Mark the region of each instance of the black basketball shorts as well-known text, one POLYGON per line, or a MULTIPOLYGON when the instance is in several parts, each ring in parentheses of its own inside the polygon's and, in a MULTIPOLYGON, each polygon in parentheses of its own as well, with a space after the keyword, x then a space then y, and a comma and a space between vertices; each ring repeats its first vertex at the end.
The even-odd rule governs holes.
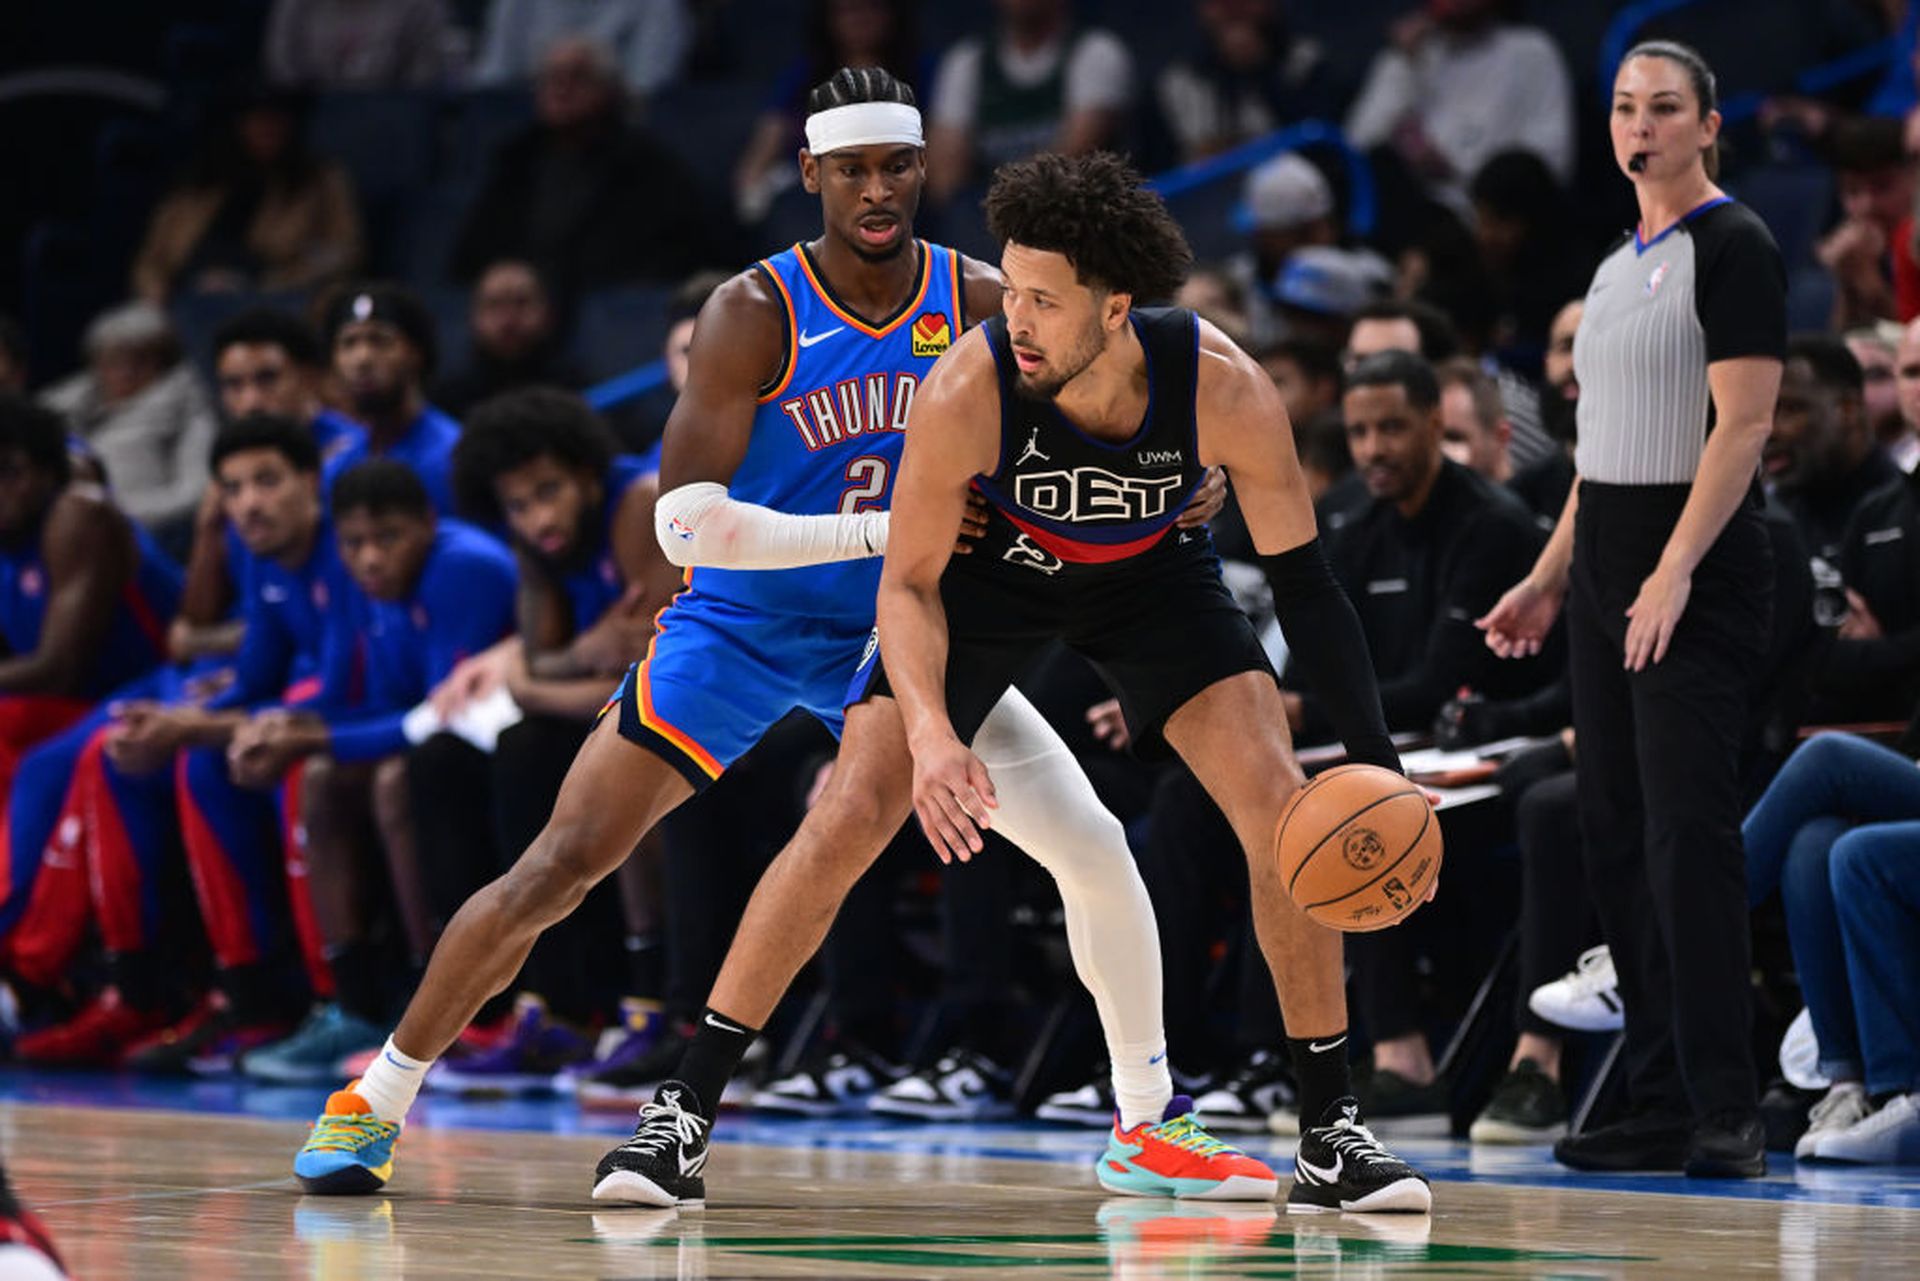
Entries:
MULTIPOLYGON (((960 739, 968 743, 1004 692, 1058 640, 1089 661, 1121 703, 1136 754, 1151 761, 1172 755, 1161 734, 1167 720, 1193 697, 1220 680, 1248 671, 1273 672, 1249 622, 1221 581, 1218 561, 1204 531, 1175 531, 1146 552, 1122 562, 1098 566, 1064 566, 1052 574, 1030 566, 976 556, 956 556, 941 579, 949 636, 947 702, 951 722, 960 739)), ((871 643, 849 695, 849 704, 890 692, 876 646, 871 643)))

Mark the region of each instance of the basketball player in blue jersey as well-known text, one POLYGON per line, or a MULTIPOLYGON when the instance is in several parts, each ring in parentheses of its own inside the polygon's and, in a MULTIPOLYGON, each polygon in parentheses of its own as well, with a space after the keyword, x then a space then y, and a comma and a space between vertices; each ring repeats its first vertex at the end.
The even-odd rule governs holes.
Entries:
MULTIPOLYGON (((920 117, 910 90, 879 69, 843 70, 812 92, 801 177, 822 199, 825 233, 725 283, 704 308, 695 331, 688 382, 667 428, 655 529, 670 559, 690 569, 688 587, 660 617, 648 657, 631 671, 573 765, 547 827, 505 876, 474 895, 448 925, 405 1017, 363 1077, 331 1098, 294 1167, 308 1192, 367 1192, 385 1184, 401 1122, 425 1071, 476 1011, 520 969, 535 938, 624 860, 639 835, 723 769, 792 708, 804 707, 844 736, 832 782, 763 880, 675 1080, 644 1107, 635 1137, 600 1162, 595 1199, 661 1205, 700 1202, 706 1137, 725 1081, 803 962, 817 948, 846 892, 910 813, 906 745, 892 700, 874 699, 842 716, 848 687, 871 635, 872 607, 902 431, 918 383, 966 325, 998 312, 998 273, 910 235, 925 170, 920 117), (766 915, 765 902, 797 903, 799 910, 766 915)), ((1096 999, 1114 1065, 1116 1099, 1139 1156, 1114 1168, 1108 1186, 1140 1194, 1271 1198, 1278 1183, 1269 1169, 1208 1136, 1172 1089, 1165 1062, 1156 926, 1119 823, 1101 807, 1066 747, 1025 700, 1010 691, 987 716, 978 741, 985 760, 1004 763, 1001 828, 1060 882, 1076 964, 1096 999)))
POLYGON ((1277 986, 1300 1087, 1302 1130, 1289 1206, 1298 1209, 1428 1211, 1427 1181, 1372 1139, 1349 1092, 1340 935, 1312 922, 1287 898, 1270 853, 1283 805, 1302 782, 1276 681, 1245 617, 1232 603, 1205 537, 1174 528, 1175 505, 1209 463, 1225 467, 1273 588, 1280 623, 1354 758, 1397 769, 1359 621, 1327 569, 1281 398, 1259 366, 1214 327, 1183 310, 1133 307, 1134 299, 1169 297, 1192 262, 1179 227, 1119 158, 1045 156, 1001 168, 986 199, 989 226, 1003 246, 1006 308, 942 359, 916 402, 877 608, 884 672, 867 672, 870 689, 891 691, 903 707, 914 764, 914 807, 931 840, 959 858, 980 849, 980 828, 997 825, 995 780, 968 746, 984 710, 1039 649, 1058 639, 1090 660, 1119 696, 1135 742, 1170 749, 1192 770, 1232 824, 1248 855, 1256 930, 1277 986), (976 487, 993 506, 987 533, 970 557, 950 559, 952 535, 976 487))

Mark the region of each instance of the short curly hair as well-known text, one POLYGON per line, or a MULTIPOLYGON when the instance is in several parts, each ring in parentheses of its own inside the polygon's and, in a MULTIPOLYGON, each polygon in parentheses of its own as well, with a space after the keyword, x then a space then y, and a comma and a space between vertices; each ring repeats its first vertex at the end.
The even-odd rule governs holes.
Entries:
POLYGON ((1062 253, 1074 267, 1080 282, 1098 289, 1129 294, 1139 303, 1169 300, 1193 268, 1193 254, 1181 230, 1158 195, 1144 186, 1141 176, 1125 159, 1112 153, 1096 152, 1075 156, 1048 153, 1002 166, 995 174, 984 204, 989 230, 1003 246, 1010 241, 1033 249, 1062 253))
POLYGON ((480 523, 497 523, 504 520, 494 484, 501 475, 542 458, 551 458, 564 466, 598 476, 609 468, 619 447, 607 425, 578 395, 555 387, 531 386, 496 394, 472 409, 452 454, 452 476, 456 502, 461 514, 480 523))

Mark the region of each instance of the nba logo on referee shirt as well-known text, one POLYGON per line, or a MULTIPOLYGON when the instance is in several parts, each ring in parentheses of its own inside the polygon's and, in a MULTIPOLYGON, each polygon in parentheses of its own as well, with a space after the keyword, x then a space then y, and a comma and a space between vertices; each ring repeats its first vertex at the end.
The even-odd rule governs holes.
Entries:
POLYGON ((929 312, 917 317, 911 327, 911 354, 917 358, 931 358, 940 356, 947 351, 951 344, 951 328, 947 317, 943 313, 929 312))
POLYGON ((1650 275, 1645 286, 1645 292, 1648 297, 1653 296, 1669 272, 1671 267, 1670 261, 1664 260, 1658 264, 1650 275))

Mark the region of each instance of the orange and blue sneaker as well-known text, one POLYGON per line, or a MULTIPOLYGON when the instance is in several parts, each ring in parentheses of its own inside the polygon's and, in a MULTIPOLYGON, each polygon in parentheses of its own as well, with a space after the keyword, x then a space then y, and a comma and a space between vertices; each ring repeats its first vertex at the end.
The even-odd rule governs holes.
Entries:
POLYGON ((392 1175, 393 1151, 402 1126, 379 1119, 356 1090, 357 1080, 332 1094, 295 1161, 293 1171, 306 1193, 317 1195, 352 1195, 379 1191, 392 1175))
POLYGON ((1107 1148, 1096 1167, 1098 1182, 1109 1191, 1136 1196, 1228 1200, 1273 1200, 1279 1183, 1273 1169, 1208 1133, 1199 1122, 1190 1097, 1177 1094, 1168 1105, 1161 1121, 1123 1130, 1116 1115, 1107 1148))

